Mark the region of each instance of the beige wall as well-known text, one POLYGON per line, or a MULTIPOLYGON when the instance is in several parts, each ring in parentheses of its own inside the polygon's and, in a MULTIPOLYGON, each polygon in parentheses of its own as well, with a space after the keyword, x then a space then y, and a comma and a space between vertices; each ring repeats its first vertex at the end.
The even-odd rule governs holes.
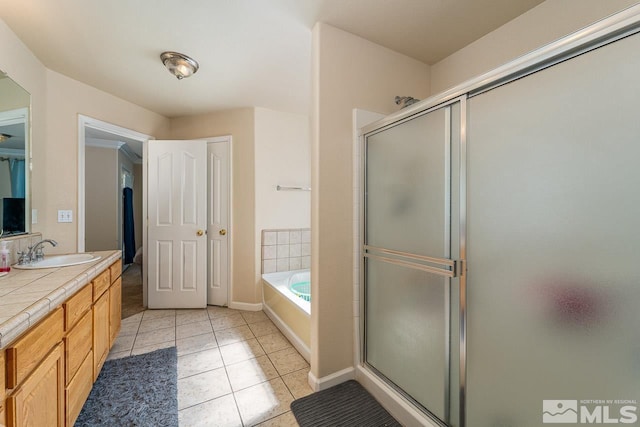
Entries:
POLYGON ((31 94, 32 144, 33 169, 31 190, 32 196, 32 208, 38 209, 38 224, 33 225, 32 229, 43 233, 44 237, 56 239, 60 245, 51 251, 56 253, 73 252, 77 249, 77 180, 78 150, 77 143, 78 113, 161 138, 168 134, 169 119, 54 72, 46 69, 13 33, 4 22, 0 19, 0 68, 31 94), (57 209, 72 209, 74 213, 74 223, 57 223, 57 209))
POLYGON ((425 98, 429 93, 429 69, 427 65, 320 22, 313 29, 313 61, 312 150, 312 200, 311 204, 312 244, 312 307, 311 366, 313 375, 320 378, 353 365, 353 246, 352 131, 352 108, 359 108, 386 114, 398 110, 393 98, 397 95, 425 98))
POLYGON ((233 237, 233 270, 232 274, 233 286, 231 297, 231 302, 259 303, 261 299, 261 289, 256 285, 255 254, 257 243, 255 239, 255 221, 254 128, 254 108, 243 108, 207 114, 171 119, 170 139, 193 139, 217 136, 232 135, 232 162, 233 224, 229 234, 233 237))
POLYGON ((40 223, 37 228, 44 236, 56 239, 60 244, 56 249, 60 252, 74 252, 77 247, 77 224, 75 217, 77 213, 78 135, 78 113, 87 116, 159 138, 167 137, 169 126, 169 120, 162 116, 52 71, 46 70, 47 89, 46 94, 47 112, 46 143, 34 148, 34 171, 38 171, 33 181, 34 189, 47 189, 33 202, 39 209, 40 223), (57 223, 57 209, 73 209, 74 213, 74 222, 70 224, 57 223), (44 155, 43 160, 36 162, 35 155, 44 155))
POLYGON ((261 248, 260 246, 262 229, 287 228, 310 228, 310 191, 276 191, 276 185, 310 187, 310 142, 309 119, 307 115, 287 113, 261 108, 255 108, 255 239, 256 285, 261 288, 261 248))
POLYGON ((637 0, 548 0, 432 66, 431 71, 431 86, 432 94, 436 94, 501 65, 520 56, 545 45, 638 2, 637 0))
POLYGON ((107 148, 89 146, 85 147, 85 165, 87 173, 85 179, 85 216, 86 220, 85 251, 94 251, 118 249, 118 200, 117 196, 118 188, 118 151, 112 148, 107 148))

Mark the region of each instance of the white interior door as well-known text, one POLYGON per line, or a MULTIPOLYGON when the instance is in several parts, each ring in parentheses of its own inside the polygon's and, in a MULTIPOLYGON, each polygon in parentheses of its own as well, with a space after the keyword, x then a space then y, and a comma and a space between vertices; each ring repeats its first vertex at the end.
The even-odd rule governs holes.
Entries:
POLYGON ((208 183, 209 187, 208 196, 208 223, 207 230, 209 250, 207 303, 211 305, 228 306, 229 274, 229 215, 230 181, 229 167, 230 137, 225 137, 217 141, 208 143, 208 183))
POLYGON ((206 282, 207 240, 205 235, 207 206, 207 145, 205 141, 165 141, 153 140, 148 142, 148 239, 146 260, 148 264, 148 308, 201 308, 206 306, 206 282))

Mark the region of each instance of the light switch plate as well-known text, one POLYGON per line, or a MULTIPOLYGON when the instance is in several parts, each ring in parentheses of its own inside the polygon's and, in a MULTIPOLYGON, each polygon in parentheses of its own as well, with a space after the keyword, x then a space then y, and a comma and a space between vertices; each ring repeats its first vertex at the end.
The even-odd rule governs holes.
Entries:
POLYGON ((61 223, 69 223, 73 222, 72 219, 72 210, 58 210, 58 222, 61 223))
POLYGON ((33 224, 37 224, 38 220, 38 213, 37 209, 32 209, 31 218, 31 223, 33 224))

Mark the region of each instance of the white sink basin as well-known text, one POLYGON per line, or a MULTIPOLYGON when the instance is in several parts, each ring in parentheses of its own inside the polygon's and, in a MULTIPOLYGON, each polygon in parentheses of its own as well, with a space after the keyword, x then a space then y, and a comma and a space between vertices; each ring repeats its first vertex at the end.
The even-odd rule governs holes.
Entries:
POLYGON ((88 263, 98 260, 102 257, 87 253, 79 253, 77 254, 55 255, 47 256, 42 260, 33 262, 29 264, 19 265, 14 265, 13 268, 20 269, 35 269, 52 268, 70 266, 88 263))

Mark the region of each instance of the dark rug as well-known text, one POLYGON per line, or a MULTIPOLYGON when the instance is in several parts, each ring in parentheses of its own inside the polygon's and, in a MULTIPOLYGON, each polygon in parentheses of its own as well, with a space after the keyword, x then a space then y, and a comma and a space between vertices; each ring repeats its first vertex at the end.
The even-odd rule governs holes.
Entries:
POLYGON ((291 408, 300 427, 336 427, 340 426, 357 427, 401 426, 358 382, 351 380, 325 390, 306 396, 291 403, 291 408))
POLYGON ((176 346, 140 355, 106 361, 75 424, 76 427, 113 426, 178 426, 177 379, 177 353, 176 346))

